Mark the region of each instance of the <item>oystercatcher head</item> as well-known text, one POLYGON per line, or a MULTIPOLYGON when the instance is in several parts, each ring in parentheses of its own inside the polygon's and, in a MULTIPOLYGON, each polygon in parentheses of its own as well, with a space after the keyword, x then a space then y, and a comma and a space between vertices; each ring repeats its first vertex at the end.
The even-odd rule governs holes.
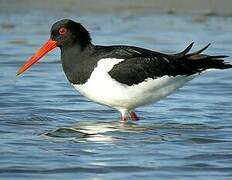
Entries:
POLYGON ((32 65, 35 63, 47 53, 57 47, 59 47, 62 49, 69 48, 73 46, 74 46, 79 50, 80 50, 91 44, 91 40, 89 32, 79 23, 77 23, 71 20, 66 19, 59 21, 52 25, 50 38, 25 64, 21 67, 17 73, 17 76, 21 74, 25 71, 32 65))
POLYGON ((17 75, 21 74, 25 71, 47 53, 56 47, 61 48, 61 57, 63 69, 70 83, 83 95, 95 102, 112 107, 120 111, 124 122, 130 116, 132 120, 138 120, 138 117, 134 111, 135 108, 155 102, 169 95, 189 81, 209 69, 224 69, 231 68, 232 65, 226 63, 221 59, 228 56, 212 56, 201 54, 209 45, 193 53, 188 53, 194 44, 192 43, 182 52, 175 54, 166 54, 146 49, 133 46, 125 46, 121 45, 113 46, 100 46, 92 44, 90 34, 81 24, 68 19, 57 21, 51 28, 51 37, 19 70, 17 75))

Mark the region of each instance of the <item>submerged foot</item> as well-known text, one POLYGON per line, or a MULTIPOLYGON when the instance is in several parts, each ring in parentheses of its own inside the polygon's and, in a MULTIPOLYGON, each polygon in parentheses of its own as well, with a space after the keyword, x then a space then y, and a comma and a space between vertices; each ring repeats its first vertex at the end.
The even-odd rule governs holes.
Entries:
POLYGON ((138 121, 139 119, 137 115, 133 110, 131 113, 130 111, 130 116, 132 121, 138 121))
POLYGON ((125 122, 128 121, 128 116, 124 115, 125 116, 121 116, 121 121, 125 122))
POLYGON ((131 117, 129 118, 133 121, 138 121, 139 119, 139 118, 135 112, 133 111, 123 111, 121 114, 121 121, 124 122, 128 121, 129 117, 131 117))

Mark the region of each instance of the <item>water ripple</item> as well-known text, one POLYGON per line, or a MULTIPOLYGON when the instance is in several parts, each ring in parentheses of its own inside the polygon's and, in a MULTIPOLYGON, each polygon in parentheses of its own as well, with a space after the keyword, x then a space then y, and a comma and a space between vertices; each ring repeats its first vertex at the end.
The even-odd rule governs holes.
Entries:
MULTIPOLYGON (((232 96, 231 70, 210 72, 195 79, 174 94, 163 100, 147 107, 138 108, 137 112, 141 120, 135 123, 130 122, 126 123, 119 122, 120 115, 117 111, 96 104, 83 97, 70 86, 63 72, 59 56, 59 50, 50 53, 31 68, 23 75, 16 78, 15 74, 24 61, 48 38, 50 25, 59 18, 70 17, 82 23, 91 31, 95 44, 130 44, 160 51, 174 53, 183 49, 192 41, 196 42, 193 51, 212 41, 211 47, 205 52, 213 55, 222 54, 232 56, 231 17, 197 16, 191 17, 171 15, 137 14, 128 11, 117 16, 109 13, 105 14, 88 13, 84 15, 77 12, 71 1, 63 3, 73 8, 64 11, 46 11, 42 13, 30 8, 30 3, 27 4, 25 14, 16 14, 9 12, 5 15, 1 10, 0 17, 1 40, 0 47, 0 61, 1 65, 0 88, 0 179, 76 179, 179 179, 202 179, 206 180, 217 179, 231 179, 232 173, 232 153, 231 139, 232 126, 231 122, 232 96)), ((16 3, 6 2, 13 7, 16 3)), ((226 58, 228 62, 232 62, 230 58, 226 58)), ((41 4, 48 5, 44 0, 41 4)))

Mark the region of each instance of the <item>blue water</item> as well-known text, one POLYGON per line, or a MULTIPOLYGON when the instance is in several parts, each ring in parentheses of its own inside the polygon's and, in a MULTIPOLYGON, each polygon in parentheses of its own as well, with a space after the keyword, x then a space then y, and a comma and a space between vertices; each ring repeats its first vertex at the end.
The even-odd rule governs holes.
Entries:
MULTIPOLYGON (((59 58, 59 49, 48 55, 35 65, 22 76, 16 78, 15 74, 24 61, 43 43, 48 39, 50 27, 54 22, 62 17, 70 17, 75 20, 79 21, 91 31, 94 44, 130 44, 170 53, 174 53, 183 49, 194 40, 195 44, 195 50, 211 42, 212 44, 206 53, 232 56, 232 17, 211 17, 197 16, 189 17, 170 15, 140 14, 127 13, 117 14, 109 14, 93 13, 82 15, 65 12, 59 14, 48 12, 39 13, 26 13, 0 14, 0 109, 0 179, 91 179, 95 180, 108 179, 178 179, 200 179, 204 180, 221 179, 232 179, 232 70, 209 72, 192 81, 172 95, 155 104, 137 109, 137 113, 142 119, 137 123, 119 123, 119 112, 91 102, 83 97, 70 86, 62 70, 59 58)), ((231 58, 227 58, 228 62, 232 62, 231 58)))

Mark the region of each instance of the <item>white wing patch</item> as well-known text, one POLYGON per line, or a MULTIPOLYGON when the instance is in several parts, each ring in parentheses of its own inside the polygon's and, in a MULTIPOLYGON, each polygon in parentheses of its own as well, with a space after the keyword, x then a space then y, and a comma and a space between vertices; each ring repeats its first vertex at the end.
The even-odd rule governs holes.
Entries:
POLYGON ((102 60, 98 61, 96 69, 94 71, 96 70, 100 72, 109 72, 113 67, 115 65, 125 60, 123 59, 110 58, 106 58, 104 59, 100 59, 102 60))

